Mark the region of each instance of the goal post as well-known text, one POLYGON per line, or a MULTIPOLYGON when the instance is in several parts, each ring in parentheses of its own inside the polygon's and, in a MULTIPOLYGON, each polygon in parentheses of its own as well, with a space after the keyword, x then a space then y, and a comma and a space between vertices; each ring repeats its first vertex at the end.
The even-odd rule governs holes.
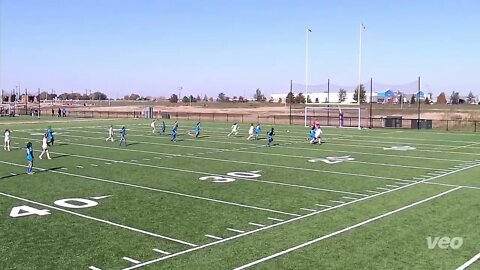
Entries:
POLYGON ((361 106, 354 106, 346 107, 339 104, 338 105, 324 106, 326 105, 318 106, 306 106, 304 114, 305 116, 305 128, 313 125, 318 121, 322 127, 331 127, 352 128, 356 128, 361 129, 361 106))

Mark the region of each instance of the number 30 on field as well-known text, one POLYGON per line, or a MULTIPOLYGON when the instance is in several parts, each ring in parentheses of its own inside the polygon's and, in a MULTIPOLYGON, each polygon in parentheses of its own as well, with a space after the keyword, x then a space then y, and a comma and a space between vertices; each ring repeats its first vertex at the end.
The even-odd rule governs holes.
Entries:
POLYGON ((246 178, 249 179, 261 177, 261 174, 258 173, 261 171, 252 171, 250 172, 230 172, 226 174, 228 177, 219 175, 215 175, 200 177, 199 180, 211 180, 211 182, 216 183, 226 183, 236 181, 236 179, 232 177, 242 178, 246 178))
MULTIPOLYGON (((54 204, 64 208, 77 209, 93 207, 99 204, 97 202, 89 199, 77 198, 66 198, 68 199, 63 199, 55 201, 54 204)), ((30 215, 34 215, 43 216, 51 214, 49 209, 38 209, 30 206, 24 205, 20 205, 22 206, 17 206, 12 208, 10 212, 10 217, 16 218, 21 217, 29 216, 30 215)))

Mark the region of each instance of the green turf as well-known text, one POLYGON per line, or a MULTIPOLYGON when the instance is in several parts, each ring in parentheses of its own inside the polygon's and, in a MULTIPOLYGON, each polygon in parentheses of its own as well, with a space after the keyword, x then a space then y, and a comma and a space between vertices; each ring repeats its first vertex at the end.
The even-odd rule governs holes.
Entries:
MULTIPOLYGON (((307 144, 308 130, 300 126, 275 126, 276 134, 274 147, 265 147, 265 132, 271 125, 264 126, 261 140, 246 141, 248 125, 242 124, 238 137, 227 137, 231 123, 217 122, 203 122, 202 137, 196 139, 186 133, 193 129, 194 121, 181 121, 178 142, 170 142, 171 119, 167 123, 167 135, 152 134, 148 119, 110 119, 20 118, 0 118, 0 128, 11 128, 14 150, 0 153, 0 269, 87 269, 91 266, 101 269, 128 269, 136 265, 122 258, 127 257, 149 264, 137 269, 233 269, 269 256, 453 189, 450 193, 315 243, 254 265, 251 269, 453 269, 463 264, 479 252, 480 202, 480 135, 475 133, 455 133, 428 131, 379 129, 369 130, 341 129, 324 129, 324 145, 307 144), (458 249, 428 249, 426 238, 430 236, 462 237, 465 243, 458 249), (49 125, 55 132, 56 145, 50 148, 52 160, 39 160, 41 135, 49 125), (118 146, 118 136, 115 142, 106 142, 107 128, 111 123, 117 129, 124 125, 128 128, 128 146, 118 146), (42 216, 35 215, 13 218, 9 216, 12 208, 24 205, 49 210, 50 214, 42 216), (32 141, 35 152, 35 175, 25 175, 24 145, 32 141), (69 198, 87 199, 98 202, 96 206, 76 209, 58 205, 58 200, 69 198), (333 164, 308 161, 315 158, 349 156, 355 160, 333 164), (406 145, 416 147, 411 151, 397 151, 383 149, 406 145), (232 172, 254 172, 258 177, 228 176, 232 172), (228 183, 216 183, 212 181, 216 175, 220 181, 230 178, 228 183), (168 256, 152 249, 170 252, 168 256), (206 235, 222 238, 221 242, 206 235), (90 198, 111 195, 102 199, 90 198)), ((81 202, 69 201, 75 206, 81 202)))

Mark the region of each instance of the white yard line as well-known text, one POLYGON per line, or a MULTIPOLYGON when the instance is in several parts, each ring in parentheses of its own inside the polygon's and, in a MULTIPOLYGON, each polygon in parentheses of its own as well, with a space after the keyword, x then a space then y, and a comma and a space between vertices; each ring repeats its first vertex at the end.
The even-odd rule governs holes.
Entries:
POLYGON ((208 234, 206 234, 205 237, 211 238, 217 240, 222 240, 223 238, 208 234))
POLYGON ((351 201, 344 204, 333 206, 329 208, 298 217, 257 229, 240 234, 214 242, 210 243, 197 247, 181 251, 177 253, 167 256, 161 258, 157 258, 143 263, 138 265, 122 269, 123 270, 131 270, 156 263, 165 260, 185 254, 189 253, 233 240, 239 238, 250 235, 279 226, 300 220, 326 212, 351 205, 374 198, 413 186, 442 177, 450 175, 466 170, 479 166, 480 164, 476 164, 468 167, 458 169, 450 172, 443 175, 425 179, 421 181, 412 183, 401 187, 383 192, 382 193, 374 194, 368 197, 361 198, 355 201, 351 201))
POLYGON ((465 145, 452 148, 448 149, 450 150, 454 150, 458 149, 465 148, 477 145, 480 143, 473 143, 465 145))
POLYGON ((328 208, 332 207, 329 205, 320 204, 314 204, 317 206, 328 208))
POLYGON ((334 200, 328 200, 335 203, 343 204, 346 202, 342 201, 334 200))
POLYGON ((123 257, 122 259, 123 259, 130 262, 134 264, 140 264, 141 262, 137 260, 127 257, 123 257))
POLYGON ((40 206, 52 209, 73 215, 86 219, 93 220, 102 223, 125 229, 143 234, 171 241, 185 245, 193 247, 197 247, 197 245, 184 241, 166 236, 161 235, 128 226, 112 222, 98 218, 93 217, 78 213, 61 208, 53 206, 27 199, 12 195, 6 193, 0 192, 0 195, 18 200, 19 200, 33 204, 40 205, 40 206))
POLYGON ((342 198, 350 200, 356 200, 357 198, 350 197, 344 196, 342 198))
POLYGON ((94 266, 89 266, 89 269, 92 270, 103 270, 94 266))
POLYGON ((267 219, 275 221, 283 222, 285 220, 276 218, 269 217, 267 219))
POLYGON ((245 233, 245 231, 231 228, 227 228, 227 230, 238 233, 245 233))
MULTIPOLYGON (((344 175, 360 177, 367 178, 387 180, 392 180, 397 181, 401 179, 391 177, 387 177, 370 175, 351 173, 326 170, 313 169, 309 168, 287 166, 271 164, 253 162, 234 160, 213 158, 193 156, 181 155, 182 157, 195 159, 216 161, 220 162, 233 163, 253 165, 268 167, 287 169, 306 171, 311 171, 332 174, 344 175)), ((147 151, 134 149, 118 148, 102 146, 94 145, 89 145, 77 143, 72 143, 72 145, 100 148, 121 151, 130 151, 137 152, 154 154, 158 155, 160 152, 147 151)), ((139 143, 156 144, 156 143, 139 142, 139 143)), ((161 145, 175 145, 173 144, 158 144, 161 145)), ((93 139, 100 139, 98 138, 90 138, 93 139)), ((132 143, 135 141, 129 141, 132 143)), ((231 152, 233 151, 225 150, 231 152)), ((235 152, 240 152, 239 150, 235 152)))
MULTIPOLYGON (((64 172, 52 170, 48 170, 51 172, 75 177, 97 181, 109 183, 142 189, 170 194, 196 199, 208 201, 236 206, 253 209, 269 212, 298 217, 301 215, 279 211, 271 209, 264 208, 242 204, 226 201, 209 198, 176 192, 154 188, 132 184, 94 177, 64 172)), ((22 167, 26 167, 23 165, 9 162, 0 161, 0 163, 12 165, 22 167)), ((36 167, 37 170, 46 171, 46 169, 36 167)))
MULTIPOLYGON (((204 175, 225 176, 220 174, 215 174, 204 172, 182 169, 175 168, 141 163, 116 160, 101 158, 79 155, 60 152, 49 152, 53 154, 63 155, 67 155, 72 157, 76 157, 94 160, 98 160, 107 162, 111 162, 127 164, 135 166, 140 166, 160 169, 177 171, 196 174, 204 175)), ((285 183, 285 182, 254 179, 243 177, 237 177, 235 178, 245 181, 257 182, 260 183, 269 184, 299 188, 323 191, 337 193, 361 196, 367 196, 367 195, 360 193, 338 190, 307 186, 302 185, 285 183)), ((123 150, 118 148, 112 148, 108 147, 107 149, 123 150)), ((78 145, 86 146, 88 145, 79 144, 78 145)), ((122 149, 125 150, 131 150, 129 149, 122 149)), ((105 148, 104 146, 100 148, 105 148)))
POLYGON ((234 270, 239 270, 248 268, 261 263, 297 250, 302 248, 319 242, 324 240, 346 232, 384 218, 405 210, 432 200, 440 197, 457 190, 462 187, 457 187, 433 196, 427 198, 394 210, 377 216, 351 226, 342 229, 323 236, 290 248, 280 252, 271 255, 238 267, 234 270))
POLYGON ((467 269, 467 268, 478 260, 480 259, 480 253, 477 253, 476 255, 462 265, 457 268, 456 270, 463 270, 467 269))
POLYGON ((261 227, 266 227, 266 225, 261 224, 257 223, 249 222, 249 224, 254 226, 261 227))
POLYGON ((469 189, 480 190, 480 187, 471 186, 467 185, 458 185, 442 183, 434 182, 423 182, 422 184, 439 185, 443 186, 456 187, 461 187, 467 189, 469 189))
POLYGON ((306 208, 299 208, 302 210, 311 212, 315 212, 318 210, 306 208))
MULTIPOLYGON (((230 149, 221 149, 208 147, 192 146, 176 144, 159 143, 142 141, 129 141, 139 143, 157 145, 179 147, 184 148, 201 149, 205 149, 217 151, 239 152, 242 153, 251 153, 251 151, 242 151, 230 149)), ((344 151, 336 149, 335 150, 323 148, 322 151, 338 152, 342 152, 346 153, 355 154, 371 155, 382 156, 398 157, 398 155, 385 154, 373 153, 357 152, 353 151, 344 151)), ((440 160, 445 161, 450 161, 464 162, 461 160, 443 159, 426 157, 406 156, 406 157, 413 159, 440 160)), ((254 152, 260 155, 267 155, 286 156, 304 158, 310 158, 312 157, 297 156, 280 154, 260 152, 254 152)), ((287 149, 299 149, 309 151, 315 151, 318 149, 314 148, 292 147, 282 146, 282 148, 287 149)), ((374 163, 370 163, 369 165, 392 166, 396 167, 400 167, 404 165, 374 163)), ((70 135, 70 137, 77 137, 81 138, 88 139, 104 140, 104 138, 90 137, 78 136, 70 135)), ((104 133, 100 132, 85 131, 79 130, 80 132, 97 133, 104 133)), ((151 137, 153 136, 133 135, 131 136, 147 137, 151 137)), ((430 168, 418 167, 418 169, 433 169, 435 168, 430 168)), ((211 141, 205 141, 211 143, 216 143, 211 141)), ((252 144, 240 143, 243 144, 250 145, 252 144)), ((344 146, 344 143, 339 145, 344 146)), ((461 155, 463 153, 457 152, 461 155)))
POLYGON ((160 253, 165 255, 169 255, 172 253, 168 252, 158 249, 154 249, 156 248, 152 249, 154 251, 158 253, 160 253))

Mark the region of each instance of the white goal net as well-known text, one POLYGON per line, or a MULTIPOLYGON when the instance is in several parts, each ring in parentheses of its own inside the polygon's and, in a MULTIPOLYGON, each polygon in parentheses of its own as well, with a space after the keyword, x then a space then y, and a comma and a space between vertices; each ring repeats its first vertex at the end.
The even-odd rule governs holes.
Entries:
POLYGON ((305 125, 306 127, 318 124, 323 127, 333 127, 356 128, 361 129, 361 109, 359 106, 351 107, 343 107, 340 105, 336 106, 316 106, 318 107, 309 106, 305 107, 305 125))
POLYGON ((10 116, 11 112, 12 113, 10 104, 0 104, 0 116, 10 116))

